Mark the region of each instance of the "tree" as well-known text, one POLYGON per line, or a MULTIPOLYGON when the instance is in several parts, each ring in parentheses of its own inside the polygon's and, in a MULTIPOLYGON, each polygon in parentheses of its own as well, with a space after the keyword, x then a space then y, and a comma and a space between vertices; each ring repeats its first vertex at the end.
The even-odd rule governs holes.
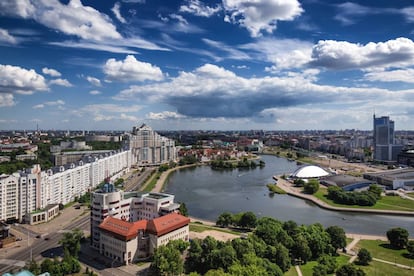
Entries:
POLYGON ((324 276, 328 275, 327 271, 327 267, 325 265, 319 264, 315 266, 312 269, 312 276, 324 276))
POLYGON ((188 217, 188 210, 185 203, 183 202, 181 203, 180 204, 179 211, 181 215, 188 217))
POLYGON ((308 194, 312 194, 316 193, 319 189, 320 185, 318 180, 314 179, 310 179, 309 181, 304 184, 304 192, 308 194))
POLYGON ((78 254, 80 250, 80 244, 81 238, 82 240, 84 236, 82 230, 81 230, 77 228, 72 231, 73 232, 68 232, 64 233, 63 237, 59 242, 62 246, 64 251, 64 253, 66 249, 70 256, 77 258, 78 254))
POLYGON ((363 248, 361 248, 358 253, 358 264, 363 265, 367 265, 372 261, 372 257, 370 253, 367 249, 363 248))
POLYGON ((335 271, 337 267, 337 262, 335 257, 329 255, 323 254, 325 255, 320 256, 318 260, 318 263, 323 266, 327 274, 333 274, 335 271))
POLYGON ((192 239, 190 242, 190 247, 188 251, 186 262, 186 268, 187 272, 192 272, 194 271, 202 273, 203 269, 203 250, 201 246, 201 240, 199 239, 192 239))
POLYGON ((410 240, 410 242, 409 240, 406 247, 409 254, 411 258, 414 258, 414 240, 410 240))
POLYGON ((250 212, 245 212, 241 217, 239 222, 239 226, 243 227, 244 228, 252 228, 256 227, 257 221, 256 215, 252 212, 248 211, 250 212))
POLYGON ((370 184, 368 191, 373 194, 376 198, 378 201, 381 197, 381 193, 382 195, 383 190, 380 186, 376 184, 372 184, 371 186, 370 184))
POLYGON ((270 261, 277 264, 283 272, 284 272, 288 271, 291 265, 291 260, 289 255, 289 251, 286 247, 281 244, 278 244, 274 246, 268 246, 267 248, 265 257, 270 261))
POLYGON ((327 228, 326 227, 326 231, 329 235, 331 240, 331 244, 332 246, 335 250, 344 248, 346 245, 346 236, 345 232, 342 227, 336 226, 331 226, 327 228))
POLYGON ((157 248, 154 253, 153 260, 150 267, 150 271, 155 275, 179 275, 183 273, 184 269, 183 261, 181 257, 180 251, 172 246, 165 245, 167 246, 162 245, 157 248))
POLYGON ((227 212, 222 212, 224 213, 220 214, 216 222, 216 225, 223 227, 227 227, 232 224, 233 220, 233 215, 231 213, 227 212))
POLYGON ((342 266, 336 271, 336 276, 364 276, 366 275, 364 271, 352 264, 346 264, 342 266))
POLYGON ((408 241, 409 234, 407 230, 403 228, 399 227, 398 227, 390 229, 386 233, 387 237, 391 245, 392 246, 397 249, 401 249, 405 247, 407 245, 408 241))
POLYGON ((29 271, 35 275, 41 274, 41 268, 40 268, 38 263, 33 259, 31 260, 26 263, 26 267, 29 271))
POLYGON ((52 271, 54 264, 52 260, 48 258, 46 258, 46 260, 45 258, 41 264, 40 269, 41 267, 41 273, 49 272, 52 271))

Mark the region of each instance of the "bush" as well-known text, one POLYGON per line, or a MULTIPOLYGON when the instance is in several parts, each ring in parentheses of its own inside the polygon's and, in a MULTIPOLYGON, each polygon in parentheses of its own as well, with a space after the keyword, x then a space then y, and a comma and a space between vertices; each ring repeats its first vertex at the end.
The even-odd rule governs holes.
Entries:
POLYGON ((361 248, 358 253, 358 261, 357 259, 358 264, 367 266, 372 260, 372 257, 370 253, 367 249, 363 248, 361 248))
POLYGON ((304 192, 308 194, 312 194, 316 193, 319 189, 320 185, 318 180, 314 179, 312 179, 307 182, 307 183, 304 184, 304 192))

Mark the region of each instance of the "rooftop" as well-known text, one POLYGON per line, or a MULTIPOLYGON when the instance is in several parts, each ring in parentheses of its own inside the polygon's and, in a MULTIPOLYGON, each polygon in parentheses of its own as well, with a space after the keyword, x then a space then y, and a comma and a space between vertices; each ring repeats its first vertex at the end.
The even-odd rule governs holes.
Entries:
POLYGON ((161 236, 189 224, 190 220, 189 218, 176 213, 171 213, 164 216, 153 219, 148 222, 147 231, 157 235, 157 236, 161 236))
POLYGON ((145 230, 147 226, 147 220, 142 220, 135 222, 129 222, 109 216, 99 225, 99 228, 105 230, 109 232, 114 233, 123 238, 127 240, 129 240, 135 237, 140 229, 145 230))

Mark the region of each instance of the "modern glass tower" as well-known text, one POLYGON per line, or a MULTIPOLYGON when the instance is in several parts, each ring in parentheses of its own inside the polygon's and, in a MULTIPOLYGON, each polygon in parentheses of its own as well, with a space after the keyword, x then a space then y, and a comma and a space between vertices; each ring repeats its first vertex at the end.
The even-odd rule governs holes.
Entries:
POLYGON ((395 145, 394 132, 394 121, 390 120, 389 116, 376 117, 374 113, 373 118, 373 128, 374 160, 381 161, 395 161, 398 153, 401 149, 401 146, 395 145))

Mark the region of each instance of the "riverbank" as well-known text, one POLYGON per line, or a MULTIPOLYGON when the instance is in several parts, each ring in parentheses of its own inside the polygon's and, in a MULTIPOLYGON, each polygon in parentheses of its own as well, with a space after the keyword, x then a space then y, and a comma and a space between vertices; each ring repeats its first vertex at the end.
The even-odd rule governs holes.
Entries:
POLYGON ((354 208, 338 207, 330 205, 312 195, 304 194, 300 188, 294 187, 294 185, 288 181, 282 178, 282 176, 274 176, 273 178, 277 181, 277 185, 282 189, 289 195, 306 200, 310 201, 322 208, 333 211, 346 212, 367 213, 389 215, 414 216, 414 212, 410 211, 384 210, 358 208, 354 208))
POLYGON ((171 173, 177 170, 201 165, 203 164, 190 164, 188 165, 178 166, 163 172, 160 176, 155 186, 151 191, 152 192, 162 192, 164 189, 164 187, 168 178, 171 173))

